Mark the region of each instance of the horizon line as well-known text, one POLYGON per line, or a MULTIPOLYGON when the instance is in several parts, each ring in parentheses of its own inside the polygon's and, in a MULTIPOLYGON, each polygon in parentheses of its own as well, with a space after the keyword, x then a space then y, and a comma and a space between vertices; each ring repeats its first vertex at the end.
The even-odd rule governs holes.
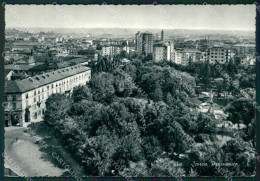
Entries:
POLYGON ((28 27, 5 27, 6 29, 8 28, 17 29, 15 28, 24 29, 55 29, 151 29, 158 30, 156 29, 163 30, 202 30, 225 31, 255 31, 257 30, 241 29, 229 29, 231 30, 223 29, 207 29, 203 28, 201 29, 195 28, 197 29, 181 28, 131 28, 115 27, 76 27, 78 28, 70 27, 28 27))

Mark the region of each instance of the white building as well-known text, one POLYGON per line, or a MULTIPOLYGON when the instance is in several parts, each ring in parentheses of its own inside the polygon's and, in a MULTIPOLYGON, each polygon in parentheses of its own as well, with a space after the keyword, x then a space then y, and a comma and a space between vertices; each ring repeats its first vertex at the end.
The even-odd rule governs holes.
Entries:
POLYGON ((209 49, 209 61, 211 64, 215 64, 217 62, 221 64, 223 64, 229 62, 231 58, 231 49, 229 47, 221 45, 216 45, 214 46, 212 47, 214 48, 209 49))
POLYGON ((175 50, 172 54, 171 61, 177 64, 187 65, 190 61, 192 62, 201 61, 201 52, 199 50, 195 49, 183 49, 179 50, 175 50))
POLYGON ((153 49, 153 59, 156 63, 157 62, 164 60, 170 61, 171 59, 172 53, 174 50, 174 46, 171 42, 168 42, 164 43, 160 43, 154 44, 153 49))
POLYGON ((54 93, 64 93, 70 95, 74 87, 80 85, 84 85, 90 80, 91 76, 91 69, 84 66, 77 65, 75 66, 68 67, 51 72, 46 73, 25 79, 21 80, 15 80, 6 81, 5 94, 4 112, 5 118, 5 124, 10 126, 10 122, 19 122, 19 124, 25 126, 29 123, 39 121, 41 121, 43 114, 45 110, 45 102, 50 95, 54 93))
POLYGON ((102 56, 112 56, 120 54, 122 51, 127 51, 125 52, 129 53, 129 48, 126 46, 115 45, 113 46, 103 46, 102 49, 102 56))
POLYGON ((200 61, 202 62, 206 62, 208 57, 208 52, 201 52, 200 57, 200 61))

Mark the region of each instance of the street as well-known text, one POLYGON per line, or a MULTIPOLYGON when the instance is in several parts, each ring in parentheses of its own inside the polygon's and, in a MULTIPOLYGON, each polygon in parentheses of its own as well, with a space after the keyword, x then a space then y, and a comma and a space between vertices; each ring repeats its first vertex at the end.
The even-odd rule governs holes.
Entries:
POLYGON ((5 164, 4 162, 5 168, 9 168, 13 171, 20 176, 25 176, 21 173, 24 173, 30 177, 35 176, 60 176, 66 170, 55 167, 51 162, 42 159, 42 153, 39 149, 39 145, 35 144, 34 145, 35 139, 28 134, 23 132, 24 128, 18 127, 5 127, 5 164))

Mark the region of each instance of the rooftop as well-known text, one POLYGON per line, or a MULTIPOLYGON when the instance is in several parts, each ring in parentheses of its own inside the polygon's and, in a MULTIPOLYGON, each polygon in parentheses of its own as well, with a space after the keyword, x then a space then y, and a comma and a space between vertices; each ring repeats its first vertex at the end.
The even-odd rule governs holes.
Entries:
POLYGON ((73 66, 61 69, 35 76, 26 79, 20 80, 12 80, 6 81, 6 85, 5 92, 8 93, 23 93, 40 87, 46 85, 63 79, 92 69, 88 67, 77 65, 75 66, 73 66))
POLYGON ((152 46, 156 47, 168 47, 163 43, 157 43, 152 46))
POLYGON ((29 42, 25 41, 23 42, 15 42, 14 41, 13 46, 18 46, 25 45, 30 46, 34 46, 41 45, 37 42, 29 42))
POLYGON ((177 52, 186 52, 193 53, 197 53, 202 52, 200 50, 196 49, 185 48, 183 49, 177 50, 177 52))
POLYGON ((232 46, 236 47, 240 46, 249 47, 255 47, 257 45, 253 44, 236 44, 232 46))
POLYGON ((23 71, 28 70, 34 66, 35 65, 22 65, 8 64, 10 65, 5 65, 5 70, 19 70, 23 71))

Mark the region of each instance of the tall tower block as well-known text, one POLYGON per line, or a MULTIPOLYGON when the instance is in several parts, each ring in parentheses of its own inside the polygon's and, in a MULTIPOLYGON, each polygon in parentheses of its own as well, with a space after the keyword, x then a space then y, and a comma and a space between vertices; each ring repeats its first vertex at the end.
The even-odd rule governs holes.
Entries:
POLYGON ((164 39, 164 31, 162 29, 161 34, 161 41, 165 40, 164 39))

